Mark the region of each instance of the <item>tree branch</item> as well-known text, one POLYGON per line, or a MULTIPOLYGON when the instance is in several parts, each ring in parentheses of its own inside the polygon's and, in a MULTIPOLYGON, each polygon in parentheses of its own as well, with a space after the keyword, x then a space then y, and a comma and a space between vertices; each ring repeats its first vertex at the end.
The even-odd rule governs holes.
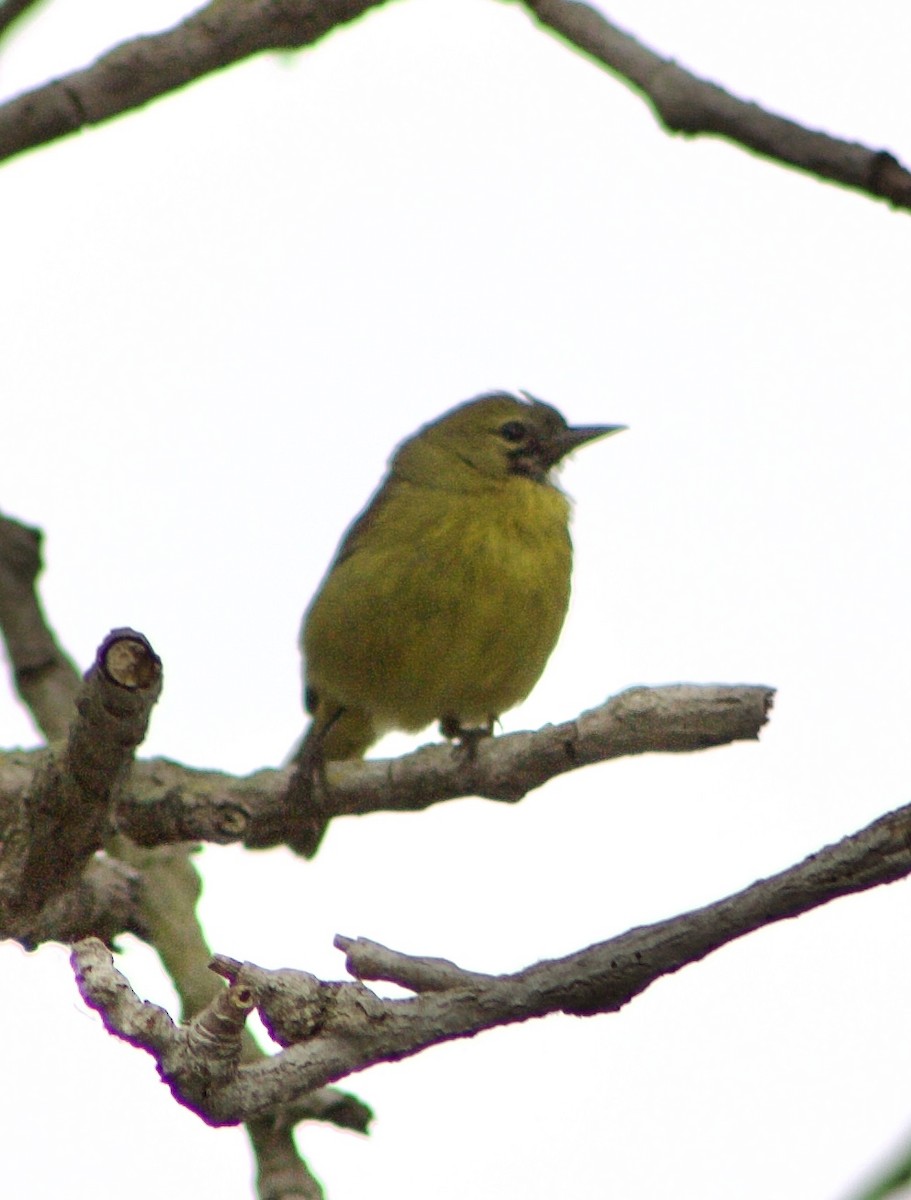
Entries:
MULTIPOLYGON (((513 803, 557 776, 594 763, 645 753, 684 753, 757 738, 771 708, 775 690, 764 685, 680 684, 629 689, 576 719, 533 732, 514 733, 483 740, 471 758, 446 744, 429 745, 398 759, 329 764, 327 787, 314 796, 316 807, 306 812, 292 811, 287 802, 287 770, 262 770, 243 778, 189 768, 164 759, 134 763, 119 796, 115 817, 117 829, 140 847, 153 847, 200 841, 226 844, 239 841, 253 848, 296 843, 301 830, 333 817, 387 811, 420 811, 441 802, 472 796, 513 803)), ((45 760, 43 751, 0 753, 0 814, 15 806, 24 791, 33 786, 45 760)))
MULTIPOLYGON (((128 785, 123 778, 160 684, 160 664, 141 635, 120 631, 105 642, 79 703, 72 705, 76 671, 58 649, 40 607, 36 590, 40 534, 8 521, 0 531, 0 578, 0 621, 12 661, 39 659, 60 670, 62 686, 51 692, 41 724, 70 732, 64 750, 0 753, 0 895, 6 895, 9 931, 31 946, 46 937, 74 938, 92 929, 110 942, 121 927, 139 930, 154 943, 181 996, 189 1026, 179 1030, 165 1013, 139 1003, 94 939, 79 944, 94 947, 80 962, 81 985, 104 1013, 110 1028, 154 1053, 178 1097, 208 1114, 208 1095, 219 1095, 252 1068, 259 1055, 240 1016, 249 1008, 249 996, 227 993, 200 967, 206 947, 194 915, 199 880, 187 856, 186 841, 201 838, 261 845, 290 836, 312 816, 286 810, 287 772, 264 771, 242 781, 161 761, 132 765, 128 785), (150 689, 142 700, 117 707, 118 692, 92 691, 114 686, 150 689), (107 834, 111 799, 120 791, 116 837, 107 834), (117 859, 93 858, 79 870, 107 833, 104 843, 117 859), (119 733, 105 721, 114 714, 127 722, 119 733)), ((684 752, 758 736, 772 701, 772 689, 756 686, 679 686, 631 689, 572 723, 485 741, 471 757, 441 745, 424 748, 403 760, 333 766, 319 817, 382 810, 417 810, 470 792, 512 802, 555 775, 599 760, 651 751, 684 752)), ((289 1132, 301 1118, 322 1119, 365 1131, 372 1114, 358 1099, 321 1085, 286 1089, 287 1100, 251 1105, 245 1118, 258 1161, 260 1194, 320 1195, 319 1186, 297 1155, 289 1132)), ((448 995, 452 988, 485 981, 441 960, 411 960, 364 942, 357 957, 365 978, 371 969, 421 993, 448 995)), ((24 694, 27 703, 42 704, 43 692, 24 694)), ((235 1120, 214 1109, 207 1120, 235 1120)))
POLYGON ((30 9, 35 7, 41 0, 1 0, 0 5, 0 37, 5 35, 14 22, 25 14, 30 9))
MULTIPOLYGON (((117 828, 139 846, 149 847, 199 841, 222 843, 241 841, 252 848, 297 841, 303 829, 336 816, 385 811, 419 811, 437 803, 469 795, 514 802, 555 776, 603 760, 650 752, 687 752, 758 737, 773 702, 774 690, 763 685, 679 685, 632 688, 568 723, 482 740, 471 758, 444 745, 428 746, 400 759, 329 765, 328 788, 314 793, 315 809, 303 814, 287 806, 287 772, 264 770, 239 780, 217 772, 195 771, 164 759, 135 764, 120 794, 116 815, 117 828)), ((44 664, 59 681, 53 688, 35 690, 22 698, 39 707, 41 724, 66 730, 73 710, 69 697, 78 678, 72 665, 59 649, 42 613, 36 590, 40 533, 0 518, 0 623, 12 663, 44 664)), ((44 751, 0 754, 0 819, 13 820, 45 759, 44 751)))
POLYGON ((90 859, 81 874, 63 890, 55 894, 35 913, 25 919, 18 913, 12 928, 0 931, 0 937, 12 934, 29 950, 49 941, 67 943, 89 936, 95 936, 110 944, 123 933, 128 932, 147 939, 149 932, 141 897, 141 878, 138 872, 116 858, 101 854, 90 859))
POLYGON ((137 38, 117 46, 90 65, 19 96, 0 106, 0 161, 141 106, 217 70, 264 51, 299 48, 313 44, 335 28, 356 19, 385 0, 215 0, 166 32, 137 38))
POLYGON ((111 632, 99 648, 94 666, 87 673, 65 744, 56 752, 38 752, 38 766, 16 809, 4 804, 4 839, 0 855, 0 927, 7 936, 30 936, 35 915, 60 893, 76 885, 91 857, 103 847, 113 808, 136 747, 143 739, 151 711, 161 689, 161 663, 145 639, 129 629, 111 632))
MULTIPOLYGON (((211 956, 195 913, 200 881, 185 844, 142 851, 121 835, 105 837, 107 855, 94 855, 72 881, 29 917, 15 911, 22 904, 16 883, 26 877, 22 862, 29 855, 29 807, 35 788, 35 761, 46 761, 48 752, 0 756, 0 898, 4 884, 13 891, 14 934, 29 948, 47 940, 73 941, 93 933, 108 943, 125 930, 152 941, 181 998, 183 1011, 188 1019, 206 1006, 221 986, 204 966, 211 956)), ((83 686, 73 663, 62 653, 45 619, 37 593, 41 534, 17 522, 0 517, 0 625, 21 698, 49 738, 64 737, 77 719, 77 699, 83 686)), ((263 1198, 300 1196, 301 1200, 321 1200, 322 1190, 296 1149, 292 1131, 300 1120, 321 1120, 366 1134, 373 1113, 357 1097, 330 1087, 297 1097, 296 1104, 272 1110, 246 1124, 256 1161, 258 1194, 263 1198)), ((135 649, 128 644, 113 655, 111 669, 135 676, 135 649)), ((243 1029, 240 1051, 241 1061, 254 1061, 263 1055, 248 1029, 243 1029)))
POLYGON ((651 103, 660 122, 672 133, 717 135, 770 159, 890 202, 895 208, 911 209, 911 174, 889 151, 876 150, 811 130, 731 95, 719 86, 689 72, 670 59, 658 55, 580 0, 523 0, 535 18, 585 54, 624 79, 651 103))
POLYGON ((514 974, 492 976, 466 971, 443 959, 414 958, 364 940, 336 937, 355 982, 324 982, 300 970, 269 971, 219 955, 212 966, 231 983, 199 1022, 218 1051, 210 1061, 203 1036, 177 1027, 164 1013, 139 1001, 101 943, 90 938, 74 946, 73 961, 83 999, 102 1014, 108 1030, 152 1053, 177 1099, 212 1124, 237 1123, 276 1105, 293 1103, 296 1096, 382 1061, 394 1061, 441 1042, 472 1036, 483 1030, 557 1012, 583 1016, 615 1012, 658 979, 759 928, 798 915, 843 896, 911 875, 911 804, 881 818, 859 832, 806 858, 803 862, 713 904, 652 925, 641 927, 560 959, 542 962, 514 974), (236 1052, 244 1015, 255 1006, 274 1040, 285 1049, 266 1061, 244 1065, 236 1052), (416 995, 405 999, 380 999, 362 980, 383 979, 411 988, 416 995))
POLYGON ((73 713, 73 707, 81 686, 81 679, 75 666, 58 644, 46 622, 36 591, 36 581, 43 567, 41 555, 42 532, 0 514, 0 624, 6 644, 16 689, 24 704, 47 739, 52 740, 65 736, 73 713))
MULTIPOLYGON (((125 42, 89 65, 0 105, 0 161, 141 106, 224 67, 264 51, 308 47, 339 26, 359 18, 385 0, 215 0, 172 29, 125 42)), ((579 0, 523 0, 538 22, 620 77, 651 102, 661 123, 671 132, 719 135, 760 155, 890 202, 894 207, 911 210, 911 174, 891 153, 846 141, 804 127, 740 99, 652 51, 579 0)))
POLYGON ((286 801, 288 771, 263 770, 240 780, 220 773, 196 771, 162 759, 137 764, 118 810, 118 827, 142 846, 186 840, 241 841, 250 848, 296 842, 301 829, 333 817, 384 811, 420 811, 434 804, 469 795, 514 803, 555 776, 595 763, 642 753, 683 753, 758 737, 772 703, 775 690, 763 685, 675 685, 631 688, 576 719, 539 730, 503 735, 480 742, 472 759, 446 744, 429 745, 398 759, 328 764, 328 787, 315 797, 316 807, 305 813, 292 811, 286 801))

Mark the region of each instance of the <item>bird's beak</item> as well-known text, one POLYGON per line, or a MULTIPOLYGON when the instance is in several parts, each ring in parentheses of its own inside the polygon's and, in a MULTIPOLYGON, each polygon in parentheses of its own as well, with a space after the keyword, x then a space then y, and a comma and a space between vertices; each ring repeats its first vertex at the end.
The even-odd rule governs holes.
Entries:
POLYGON ((554 436, 552 450, 555 463, 580 446, 594 440, 609 436, 627 429, 627 425, 612 425, 568 427, 554 436))

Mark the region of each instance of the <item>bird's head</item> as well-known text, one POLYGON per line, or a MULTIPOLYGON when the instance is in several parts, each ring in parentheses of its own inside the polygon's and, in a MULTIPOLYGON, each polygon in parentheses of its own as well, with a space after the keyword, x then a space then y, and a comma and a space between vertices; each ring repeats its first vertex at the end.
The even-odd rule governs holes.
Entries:
POLYGON ((519 396, 499 392, 484 395, 457 406, 425 426, 398 448, 392 461, 394 475, 430 486, 458 488, 493 480, 504 480, 517 474, 544 483, 549 471, 577 446, 625 429, 624 425, 570 426, 555 408, 525 393, 519 396))

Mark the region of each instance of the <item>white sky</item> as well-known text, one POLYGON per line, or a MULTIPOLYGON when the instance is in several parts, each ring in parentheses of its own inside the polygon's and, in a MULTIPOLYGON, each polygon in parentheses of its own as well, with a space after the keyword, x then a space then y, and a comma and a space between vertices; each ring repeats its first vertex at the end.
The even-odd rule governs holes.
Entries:
MULTIPOLYGON (((147 634, 165 662, 166 685, 144 752, 241 773, 282 760, 301 730, 296 625, 344 526, 371 492, 394 443, 447 406, 493 386, 528 387, 578 422, 627 422, 630 433, 582 452, 563 474, 577 505, 575 595, 565 634, 540 686, 506 729, 566 718, 628 685, 682 680, 774 683, 781 692, 760 744, 596 766, 552 783, 514 808, 466 799, 416 816, 337 821, 313 865, 284 852, 206 851, 203 917, 214 949, 267 966, 293 965, 338 979, 337 930, 488 971, 507 971, 710 901, 783 867, 906 801, 909 572, 908 216, 711 141, 668 139, 636 96, 531 24, 519 7, 472 0, 414 0, 379 11, 304 54, 251 61, 97 130, 13 160, 2 172, 3 510, 46 530, 45 603, 63 644, 86 666, 109 628, 130 623, 147 634)), ((837 1200, 911 1129, 907 884, 892 885, 753 936, 657 984, 618 1015, 583 1021, 557 1017, 441 1048, 347 1081, 379 1114, 372 1138, 306 1126, 301 1141, 332 1200, 542 1200, 565 1195, 621 1200, 837 1200)), ((109 1038, 80 1003, 61 947, 28 954, 0 948, 3 1171, 11 1195, 249 1198, 249 1159, 241 1131, 213 1131, 173 1103, 147 1056, 109 1038)), ((609 14, 662 52, 777 111, 911 159, 910 9, 881 0, 854 5, 617 0, 609 14)), ((86 62, 120 38, 175 20, 178 3, 58 2, 5 46, 0 81, 4 95, 86 62)), ((174 1004, 150 953, 133 943, 121 964, 143 995, 174 1004)), ((0 689, 0 744, 36 744, 26 714, 0 689)))

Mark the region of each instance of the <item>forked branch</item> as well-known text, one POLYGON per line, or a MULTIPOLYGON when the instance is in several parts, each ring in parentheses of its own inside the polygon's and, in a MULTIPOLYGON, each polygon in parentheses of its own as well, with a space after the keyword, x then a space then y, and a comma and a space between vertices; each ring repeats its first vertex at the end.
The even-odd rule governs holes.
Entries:
POLYGON ((152 1053, 177 1098, 212 1124, 236 1123, 376 1063, 408 1057, 432 1045, 555 1012, 584 1016, 615 1012, 658 979, 759 928, 795 916, 839 897, 897 880, 911 873, 911 806, 906 806, 784 871, 704 908, 633 930, 560 959, 542 962, 514 974, 492 976, 464 970, 441 958, 415 958, 362 939, 336 938, 355 982, 324 982, 300 970, 267 970, 219 956, 213 965, 231 984, 189 1028, 176 1026, 163 1011, 140 1002, 97 939, 84 940, 73 949, 73 964, 84 1000, 101 1013, 110 1031, 152 1053), (281 1051, 267 1060, 243 1065, 237 1053, 245 1014, 255 1007, 281 1051), (407 999, 383 999, 365 985, 365 980, 386 980, 412 990, 407 999))

